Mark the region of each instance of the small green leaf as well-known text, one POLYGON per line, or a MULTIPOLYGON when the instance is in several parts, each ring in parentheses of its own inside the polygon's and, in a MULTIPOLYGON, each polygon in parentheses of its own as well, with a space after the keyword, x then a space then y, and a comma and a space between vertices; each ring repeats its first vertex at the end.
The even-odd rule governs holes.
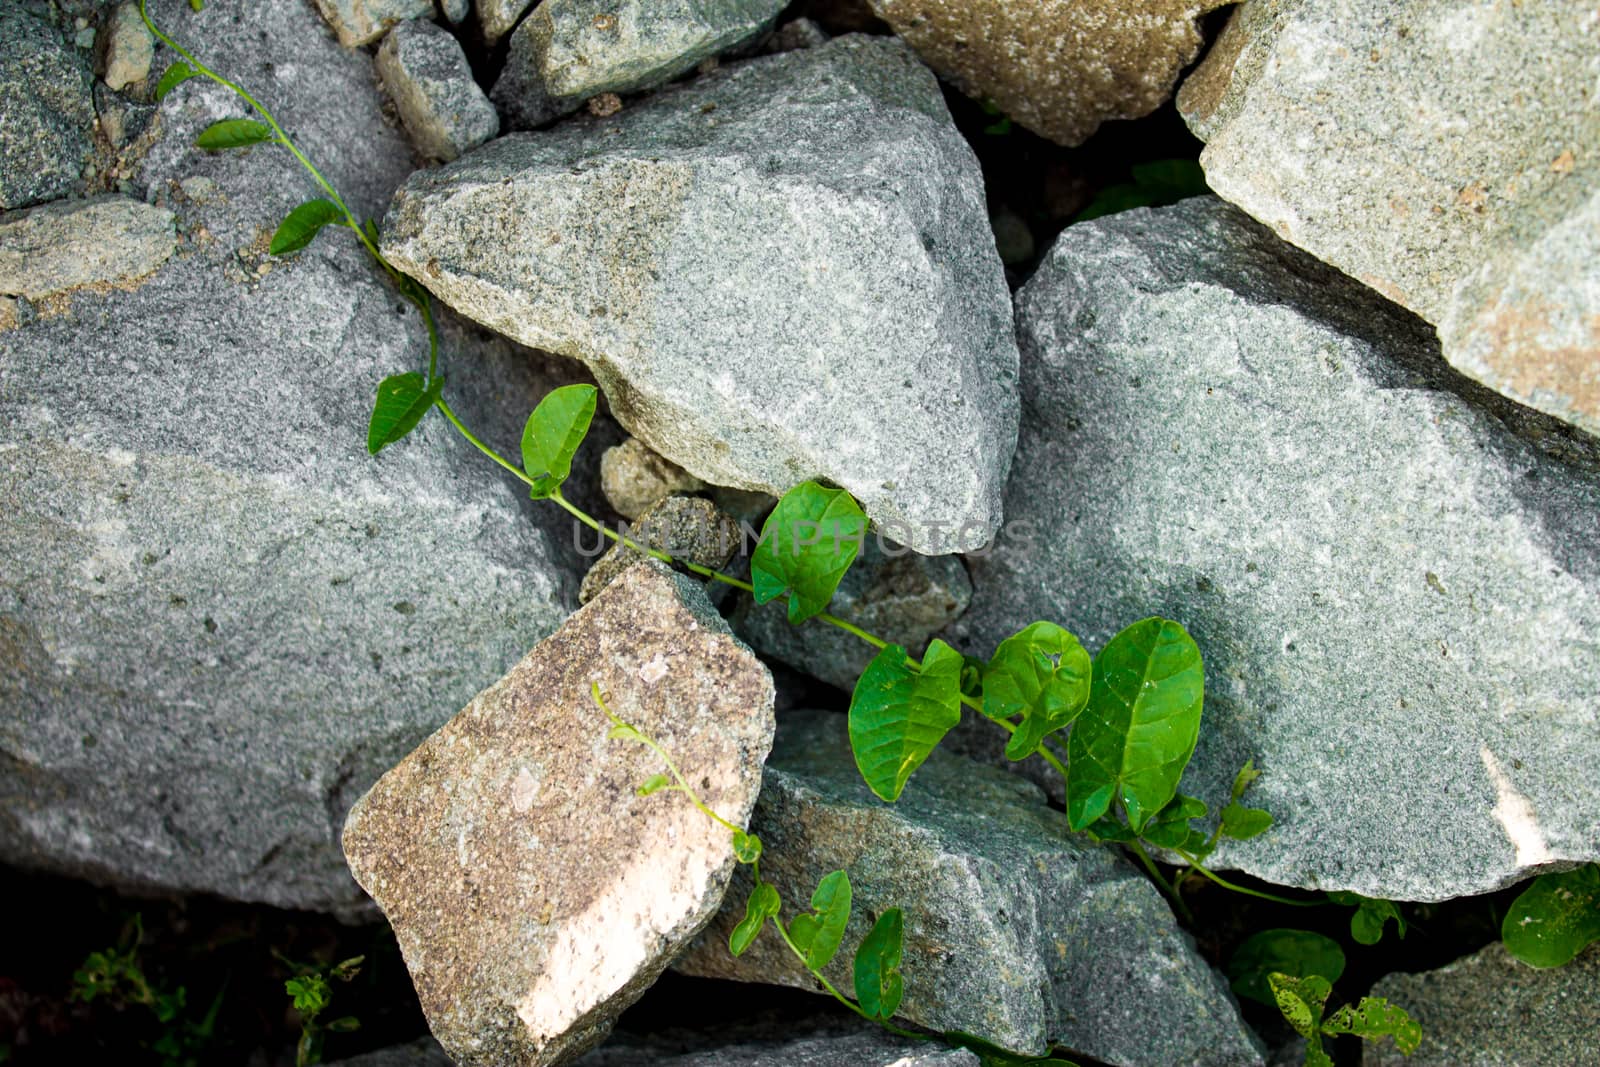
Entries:
POLYGON ((653 775, 637 787, 636 794, 641 797, 648 797, 672 785, 669 775, 659 773, 653 775))
POLYGON ((158 102, 179 85, 188 80, 199 75, 198 71, 181 59, 170 65, 159 80, 155 92, 155 98, 158 102))
POLYGON ((1072 219, 1076 223, 1138 207, 1168 205, 1193 196, 1202 195, 1208 191, 1202 167, 1193 159, 1170 159, 1151 161, 1134 165, 1130 170, 1131 181, 1103 187, 1087 207, 1072 219))
POLYGON ((1396 923, 1398 935, 1403 939, 1406 932, 1406 924, 1397 904, 1386 899, 1370 898, 1354 892, 1339 891, 1329 893, 1328 898, 1334 903, 1354 907, 1358 909, 1351 915, 1350 926, 1352 938, 1365 946, 1380 943, 1387 922, 1391 920, 1396 923))
POLYGON ((353 1016, 346 1016, 328 1022, 325 1027, 328 1031, 339 1032, 354 1032, 360 1029, 359 1020, 353 1016))
POLYGON ((807 967, 814 971, 820 970, 832 960, 838 949, 851 913, 852 890, 846 871, 836 869, 822 878, 811 899, 812 913, 797 915, 789 925, 790 938, 803 955, 807 967))
POLYGON ((608 730, 608 739, 615 740, 619 739, 643 743, 644 739, 642 734, 632 725, 624 723, 615 723, 608 730))
POLYGON ((1186 850, 1197 842, 1203 845, 1207 835, 1190 827, 1190 820, 1204 817, 1207 813, 1207 806, 1196 798, 1180 794, 1147 823, 1140 836, 1151 843, 1164 848, 1186 850))
POLYGON ((741 830, 736 830, 731 834, 736 861, 741 864, 753 864, 759 860, 763 852, 763 845, 761 839, 756 835, 747 833, 741 830))
POLYGON ((1052 622, 1038 621, 1000 643, 983 676, 983 711, 990 719, 1007 720, 1020 713, 1024 718, 1007 743, 1006 756, 1017 762, 1035 753, 1046 736, 1067 726, 1081 713, 1090 696, 1092 660, 1074 635, 1052 622))
POLYGON ((275 136, 271 128, 262 123, 248 119, 226 119, 212 124, 198 136, 196 143, 199 148, 210 150, 219 150, 242 147, 274 140, 275 136))
POLYGON ((755 602, 762 605, 788 592, 788 620, 795 625, 825 610, 839 584, 861 549, 867 525, 864 513, 849 492, 824 487, 813 480, 798 484, 784 494, 762 527, 760 540, 750 559, 755 602))
POLYGON ((1393 1036, 1397 1048, 1405 1055, 1410 1055, 1419 1046, 1422 1036, 1421 1026, 1403 1009, 1390 1003, 1382 997, 1363 997, 1357 1006, 1345 1005, 1334 1012, 1322 1025, 1322 1032, 1331 1036, 1352 1034, 1365 1040, 1374 1041, 1393 1036))
POLYGON ((410 433, 438 400, 443 383, 443 378, 436 379, 432 388, 427 387, 422 373, 410 372, 385 378, 379 385, 369 425, 367 445, 369 453, 375 455, 385 447, 402 439, 410 433))
POLYGON ((365 957, 361 955, 343 960, 328 971, 330 976, 345 982, 352 981, 359 973, 365 957))
POLYGON ((1345 968, 1345 955, 1337 942, 1320 934, 1304 930, 1279 928, 1262 931, 1247 939, 1234 954, 1226 969, 1233 989, 1239 995, 1270 1005, 1277 1003, 1267 981, 1270 974, 1277 973, 1298 977, 1317 975, 1331 983, 1339 979, 1345 968))
POLYGON ((781 908, 781 899, 775 886, 766 882, 761 882, 754 887, 747 901, 745 916, 734 929, 730 937, 729 949, 735 957, 741 956, 750 946, 758 935, 768 919, 778 914, 781 908))
POLYGON ((192 10, 197 13, 203 11, 204 7, 204 0, 189 0, 189 4, 192 10))
POLYGON ((1326 1002, 1331 992, 1331 982, 1324 977, 1315 974, 1299 977, 1276 972, 1267 976, 1274 1002, 1294 1030, 1302 1036, 1316 1042, 1321 1029, 1326 1002))
POLYGON ((276 256, 286 255, 306 247, 324 227, 341 219, 343 214, 340 209, 329 200, 318 198, 303 203, 292 210, 279 225, 269 243, 269 252, 276 256))
POLYGON ((881 914, 855 953, 853 968, 854 987, 858 1004, 869 1017, 877 1019, 890 1019, 899 1007, 904 991, 900 969, 903 947, 903 914, 900 908, 890 908, 881 914))
POLYGON ((1544 968, 1561 966, 1569 962, 1590 943, 1600 940, 1600 864, 1590 864, 1570 871, 1538 876, 1512 903, 1502 923, 1502 939, 1512 955, 1533 966, 1544 968))
POLYGON ((1241 800, 1244 793, 1255 780, 1261 777, 1262 772, 1253 768, 1253 759, 1250 759, 1237 773, 1231 789, 1231 800, 1235 802, 1241 800))
POLYGON ((1067 809, 1071 828, 1079 831, 1099 819, 1120 796, 1131 827, 1136 831, 1171 801, 1197 741, 1203 701, 1204 675, 1200 653, 1192 638, 1179 623, 1154 617, 1131 625, 1113 638, 1095 659, 1089 704, 1074 724, 1067 743, 1072 771, 1068 781, 1067 809))
POLYGON ((1100 841, 1125 842, 1136 840, 1139 836, 1130 829, 1126 824, 1112 816, 1108 815, 1101 817, 1086 829, 1100 841))
POLYGON ((291 997, 295 1010, 305 1017, 313 1017, 326 1008, 331 998, 331 991, 324 975, 312 974, 288 979, 285 983, 285 991, 291 997))
POLYGON ((892 802, 898 798, 912 773, 919 767, 951 728, 959 723, 961 655, 937 638, 928 646, 920 673, 909 668, 904 648, 893 644, 878 653, 857 681, 849 710, 848 729, 853 755, 865 782, 879 798, 892 802))
POLYGON ((588 384, 575 384, 554 389, 542 399, 526 422, 521 444, 524 470, 533 481, 531 496, 535 499, 553 496, 570 474, 573 458, 588 432, 597 404, 597 389, 588 384))
POLYGON ((1264 832, 1273 825, 1273 817, 1265 810, 1245 807, 1237 801, 1232 801, 1221 811, 1221 830, 1223 836, 1240 840, 1252 838, 1264 832))

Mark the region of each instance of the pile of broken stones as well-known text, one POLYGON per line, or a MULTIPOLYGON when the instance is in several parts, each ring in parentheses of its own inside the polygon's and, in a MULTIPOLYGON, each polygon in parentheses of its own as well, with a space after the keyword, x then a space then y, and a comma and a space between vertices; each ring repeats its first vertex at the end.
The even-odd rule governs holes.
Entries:
MULTIPOLYGON (((848 489, 895 546, 864 552, 829 610, 913 650, 936 635, 979 656, 1034 618, 1058 621, 1098 649, 1126 622, 1156 613, 1183 622, 1204 652, 1209 693, 1185 789, 1217 809, 1247 759, 1272 829, 1219 847, 1210 864, 1283 887, 1433 904, 1487 893, 1600 858, 1600 395, 1600 20, 1579 0, 1247 0, 1221 21, 1208 0, 894 0, 786 5, 778 0, 208 0, 149 0, 154 21, 268 105, 360 217, 379 218, 383 255, 439 298, 450 404, 486 440, 515 441, 530 407, 553 386, 593 380, 606 396, 567 492, 687 560, 737 569, 736 531, 808 477, 848 489), (1010 293, 972 148, 951 120, 939 80, 1063 145, 1176 100, 1214 194, 1067 227, 1010 293)), ((424 327, 346 233, 282 258, 266 250, 275 223, 317 190, 288 152, 206 153, 197 132, 246 109, 205 78, 154 95, 171 55, 126 2, 19 0, 0 7, 0 860, 145 893, 203 894, 392 924, 434 1037, 350 1063, 977 1064, 977 1056, 824 1017, 777 1033, 737 1026, 675 1042, 612 1027, 664 972, 817 988, 774 938, 727 953, 747 893, 728 835, 677 796, 634 795, 656 766, 647 750, 609 742, 591 687, 671 753, 709 806, 765 841, 764 874, 794 903, 837 867, 855 884, 854 945, 883 907, 906 913, 904 1025, 1114 1065, 1263 1064, 1302 1051, 1248 1025, 1228 982, 1138 867, 1066 829, 1055 784, 1007 763, 983 725, 963 725, 891 807, 862 785, 837 707, 874 651, 842 633, 715 590, 625 547, 602 557, 435 418, 375 461, 362 446, 374 385, 428 351, 424 327)), ((1600 945, 1561 970, 1535 971, 1493 944, 1440 970, 1377 983, 1424 1025, 1415 1064, 1600 1062, 1600 945)))

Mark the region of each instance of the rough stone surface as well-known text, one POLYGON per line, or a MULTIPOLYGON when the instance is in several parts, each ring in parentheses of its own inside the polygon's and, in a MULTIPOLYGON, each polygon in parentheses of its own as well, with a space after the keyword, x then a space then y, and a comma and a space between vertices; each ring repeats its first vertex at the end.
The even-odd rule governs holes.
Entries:
MULTIPOLYGON (((696 497, 674 496, 663 499, 646 511, 624 535, 636 543, 663 551, 677 559, 715 569, 722 569, 739 549, 741 532, 738 523, 719 509, 712 501, 696 497)), ((596 561, 585 577, 580 590, 580 601, 587 602, 635 563, 647 557, 634 549, 623 545, 615 545, 596 561)))
POLYGON ((528 128, 576 110, 587 99, 609 93, 627 93, 657 87, 706 60, 754 40, 767 30, 785 5, 784 0, 720 0, 712 5, 696 0, 543 0, 517 29, 512 38, 504 72, 494 91, 496 103, 506 110, 514 128, 528 128))
MULTIPOLYGON (((931 637, 956 620, 970 602, 971 583, 963 563, 955 556, 925 557, 891 546, 892 555, 886 553, 876 537, 866 537, 861 555, 846 574, 829 607, 830 612, 918 655, 931 637)), ((788 622, 785 603, 780 600, 757 606, 745 595, 734 624, 737 633, 759 651, 849 692, 877 650, 837 627, 813 619, 795 626, 788 622)))
POLYGON ((969 1051, 949 1049, 941 1044, 898 1038, 878 1028, 857 1026, 809 1027, 789 1023, 781 1027, 769 1027, 765 1033, 716 1032, 691 1034, 677 1041, 667 1034, 611 1042, 578 1061, 576 1067, 634 1067, 646 1063, 660 1067, 979 1067, 979 1059, 969 1051))
POLYGON ((529 8, 534 4, 535 0, 472 0, 478 15, 479 23, 487 40, 496 41, 511 31, 529 8))
POLYGON ((630 521, 635 521, 649 508, 672 493, 692 493, 705 489, 705 483, 659 455, 642 442, 630 437, 603 453, 600 466, 602 490, 607 500, 618 513, 630 521))
POLYGON ((1225 0, 1150 0, 1133 6, 1120 0, 870 0, 871 7, 935 69, 975 99, 992 101, 1000 110, 1031 130, 1066 145, 1080 144, 1106 120, 1136 118, 1155 110, 1170 97, 1180 73, 1197 55, 1203 40, 1195 20, 1206 11, 1222 6, 1225 0))
POLYGON ((1029 524, 1032 545, 1002 539, 992 556, 971 560, 973 603, 950 637, 980 655, 1033 619, 1055 619, 1097 650, 1122 626, 1155 613, 1183 622, 1206 657, 1206 716, 1184 790, 1216 805, 1247 758, 1263 773, 1250 796, 1277 820, 1260 838, 1223 844, 1213 861, 1277 882, 1407 900, 1436 900, 1495 889, 1550 861, 1600 859, 1600 785, 1572 770, 1600 760, 1600 645, 1600 454, 1582 438, 1449 372, 1424 324, 1282 242, 1237 211, 1208 196, 1156 211, 1143 209, 1068 228, 1017 300, 1027 414, 1006 502, 1008 519, 1029 524))
POLYGON ((652 560, 633 567, 385 776, 353 807, 342 838, 351 869, 392 924, 431 1029, 449 1055, 463 1065, 555 1064, 599 1043, 621 1011, 639 997, 716 912, 735 864, 730 834, 679 794, 637 796, 634 787, 665 768, 646 746, 608 738, 608 720, 590 693, 597 683, 614 713, 662 745, 710 808, 738 826, 748 822, 773 734, 773 682, 767 670, 728 630, 696 584, 652 560))
MULTIPOLYGON (((1201 960, 1151 883, 1107 849, 1077 843, 1035 787, 1000 770, 938 752, 917 772, 896 805, 883 805, 863 785, 849 749, 844 716, 825 712, 788 712, 784 718, 751 826, 763 839, 762 877, 775 883, 790 909, 807 898, 826 871, 846 868, 854 891, 854 913, 840 955, 824 973, 848 990, 852 953, 878 912, 895 905, 906 911, 903 1017, 926 1027, 976 1032, 1017 1051, 1042 1052, 1048 1042, 1121 1065, 1258 1064, 1261 1056, 1223 981, 1201 960)), ((750 878, 741 870, 720 915, 677 968, 692 974, 788 984, 812 990, 812 980, 768 929, 740 959, 729 954, 726 938, 742 915, 750 878)))
POLYGON ((113 9, 97 37, 99 69, 106 86, 118 91, 145 80, 149 75, 154 52, 154 39, 140 16, 136 2, 125 2, 113 9))
POLYGON ((1600 946, 1593 946, 1565 967, 1538 970, 1514 959, 1499 942, 1438 970, 1417 974, 1393 974, 1379 981, 1372 992, 1404 1007, 1422 1026, 1424 1037, 1419 1049, 1407 1059, 1389 1042, 1365 1047, 1363 1063, 1377 1067, 1561 1067, 1600 1062, 1600 946))
POLYGON ((431 1036, 414 1042, 380 1049, 354 1057, 337 1061, 329 1067, 454 1067, 454 1063, 435 1040, 431 1036))
POLYGON ((173 254, 177 240, 173 212, 122 196, 110 195, 87 200, 52 203, 0 218, 0 293, 38 300, 73 288, 131 282, 152 273, 173 254))
POLYGON ((440 9, 445 18, 453 25, 459 25, 466 20, 472 9, 472 0, 440 0, 440 9))
POLYGON ((0 210, 8 210, 66 196, 74 189, 90 151, 94 116, 91 75, 84 60, 54 28, 16 4, 0 4, 0 210))
MULTIPOLYGON (((298 908, 369 908, 344 866, 336 835, 348 806, 368 784, 555 626, 575 603, 580 564, 565 522, 530 500, 437 418, 375 460, 364 449, 372 394, 382 376, 419 367, 428 347, 422 325, 343 231, 331 231, 293 259, 271 260, 264 248, 279 219, 315 189, 287 153, 264 150, 211 155, 191 147, 200 128, 239 111, 227 95, 195 80, 169 94, 141 178, 176 213, 182 248, 134 292, 73 292, 0 336, 0 722, 0 861, 79 874, 131 888, 210 893, 298 908)), ((340 50, 308 4, 209 5, 196 15, 184 0, 159 0, 150 10, 163 23, 181 22, 221 71, 280 71, 250 82, 362 216, 375 214, 414 164, 401 134, 385 125, 368 55, 340 50)), ((575 378, 569 361, 545 362, 444 315, 452 406, 489 440, 516 440, 532 397, 575 378)), ((593 489, 599 441, 581 453, 573 491, 593 489)))
POLYGON ((434 11, 434 0, 314 0, 317 6, 336 34, 341 44, 348 48, 369 44, 385 34, 392 26, 407 20, 431 17, 434 11))
POLYGON ((1521 402, 1600 434, 1600 167, 1600 25, 1588 0, 1485 4, 1474 0, 1411 0, 1383 5, 1350 0, 1254 0, 1241 8, 1216 48, 1179 96, 1180 108, 1207 146, 1201 158, 1210 186, 1291 241, 1439 326, 1445 356, 1459 369, 1521 402))
POLYGON ((498 135, 500 118, 475 80, 463 49, 452 34, 431 22, 419 21, 400 24, 385 37, 377 53, 376 67, 418 152, 431 160, 449 161, 498 135))
POLYGON ((970 150, 951 123, 934 79, 902 43, 851 35, 823 46, 742 63, 661 93, 607 121, 577 120, 540 134, 506 136, 446 167, 412 176, 385 220, 384 253, 462 312, 523 343, 584 359, 602 383, 618 421, 653 449, 708 483, 780 493, 806 478, 821 477, 850 490, 887 535, 924 553, 958 527, 972 544, 982 544, 1000 524, 999 496, 1014 443, 1017 407, 1015 350, 1003 273, 987 226, 980 174, 970 150))

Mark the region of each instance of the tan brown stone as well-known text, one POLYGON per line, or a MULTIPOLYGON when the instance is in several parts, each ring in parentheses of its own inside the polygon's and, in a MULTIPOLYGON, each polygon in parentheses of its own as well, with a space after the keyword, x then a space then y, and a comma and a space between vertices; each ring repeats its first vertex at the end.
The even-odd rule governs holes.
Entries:
POLYGON ((1156 109, 1170 97, 1180 72, 1194 59, 1203 43, 1195 19, 1226 0, 1151 0, 1133 5, 1120 0, 870 0, 872 8, 935 69, 973 98, 992 101, 1003 113, 1035 132, 1065 145, 1076 145, 1089 138, 1104 120, 1138 118, 1156 109))
POLYGON ((773 737, 773 684, 767 669, 732 635, 695 584, 652 561, 630 569, 386 775, 353 807, 342 840, 351 870, 391 921, 433 1033, 457 1064, 497 1066, 556 1064, 600 1042, 621 1010, 636 1000, 716 912, 735 864, 729 831, 700 814, 680 792, 637 797, 636 786, 664 768, 644 745, 608 738, 609 721, 590 693, 598 682, 614 713, 659 741, 712 809, 739 825, 746 824, 760 786, 761 770, 773 737))
POLYGON ((705 483, 664 458, 636 438, 627 438, 621 443, 606 450, 601 459, 601 488, 607 500, 617 512, 631 521, 637 520, 645 511, 671 493, 691 493, 704 489, 705 483))

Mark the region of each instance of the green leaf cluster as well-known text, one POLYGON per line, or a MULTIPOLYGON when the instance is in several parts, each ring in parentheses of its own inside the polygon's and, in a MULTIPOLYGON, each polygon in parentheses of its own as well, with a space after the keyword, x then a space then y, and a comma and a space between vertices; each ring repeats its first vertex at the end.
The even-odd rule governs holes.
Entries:
POLYGON ((1130 181, 1107 186, 1101 189, 1086 207, 1071 222, 1076 223, 1140 207, 1166 206, 1190 197, 1202 195, 1209 191, 1202 168, 1197 161, 1190 159, 1166 159, 1137 164, 1130 168, 1130 181))
POLYGON ((357 977, 365 958, 358 955, 328 967, 304 969, 303 973, 285 980, 285 990, 301 1020, 301 1032, 296 1051, 296 1067, 308 1067, 322 1062, 322 1055, 326 1034, 354 1032, 360 1028, 359 1020, 353 1016, 344 1016, 324 1022, 320 1017, 330 1007, 333 997, 333 981, 348 982, 357 977))
POLYGON ((1539 875, 1512 903, 1502 923, 1502 937, 1507 950, 1521 961, 1540 968, 1558 967, 1568 963, 1590 944, 1600 940, 1600 864, 1589 864, 1566 872, 1539 875))
POLYGON ((1328 893, 1330 901, 1339 905, 1352 906, 1356 908, 1350 919, 1351 937, 1362 945, 1374 945, 1381 941, 1387 923, 1393 921, 1396 925, 1398 937, 1404 938, 1407 926, 1397 904, 1391 901, 1379 898, 1370 898, 1357 893, 1341 891, 1328 893))
POLYGON ((1269 979, 1275 1003, 1292 1028, 1308 1041, 1305 1067, 1334 1067, 1322 1041, 1323 1036, 1354 1035, 1370 1042, 1392 1037, 1401 1053, 1408 1056, 1419 1046, 1422 1036, 1421 1028, 1403 1009, 1377 997, 1365 997, 1356 1005, 1345 1005, 1324 1019, 1326 1003, 1331 993, 1331 980, 1316 974, 1299 977, 1274 972, 1269 979))

